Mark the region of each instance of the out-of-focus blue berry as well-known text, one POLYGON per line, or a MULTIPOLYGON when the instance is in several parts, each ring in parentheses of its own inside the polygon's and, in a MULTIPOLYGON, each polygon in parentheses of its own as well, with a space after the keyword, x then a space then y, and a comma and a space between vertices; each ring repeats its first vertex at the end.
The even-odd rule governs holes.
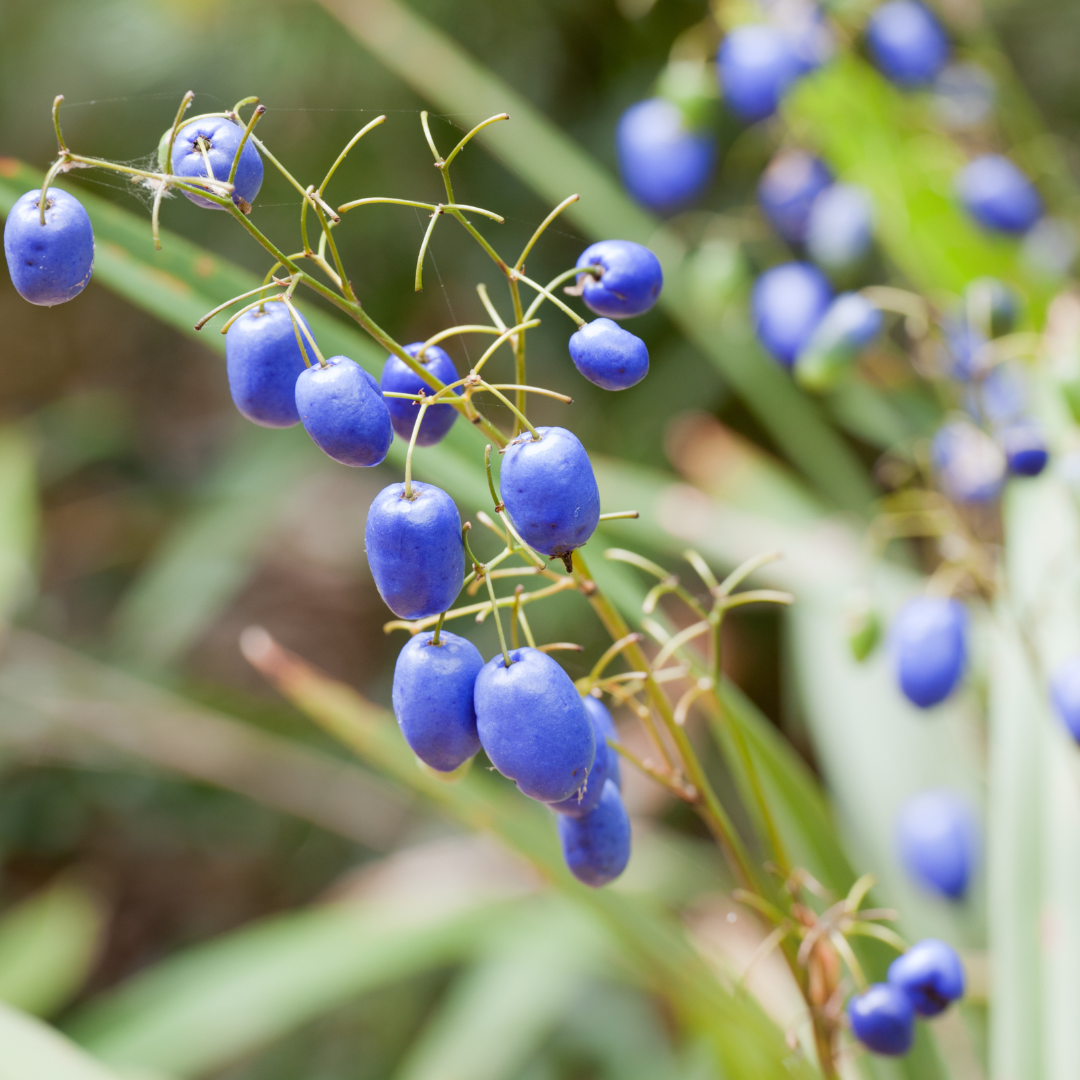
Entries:
POLYGON ((907 995, 918 1015, 931 1018, 943 1012, 949 1005, 963 996, 965 984, 963 966, 955 950, 942 940, 930 938, 921 940, 892 962, 888 971, 888 982, 907 995))
POLYGON ((591 244, 579 257, 576 264, 577 268, 602 267, 600 274, 581 274, 576 281, 583 287, 582 298, 587 306, 597 314, 610 319, 623 319, 642 314, 650 309, 658 300, 663 284, 662 268, 655 254, 644 246, 631 241, 607 240, 591 244))
POLYGON ((973 326, 964 318, 951 318, 944 319, 942 327, 948 358, 948 371, 954 378, 965 381, 977 378, 985 373, 985 357, 982 351, 987 339, 980 330, 973 326))
POLYGON ((821 320, 806 346, 798 355, 794 368, 796 380, 809 390, 824 390, 834 385, 851 368, 858 356, 880 332, 883 324, 881 311, 861 294, 849 292, 836 297, 821 320))
POLYGON ((836 43, 829 23, 820 5, 812 0, 765 0, 762 5, 770 21, 787 39, 797 61, 799 74, 805 74, 815 70, 831 58, 835 51, 836 43))
POLYGON ((932 82, 947 62, 950 50, 949 42, 940 24, 927 8, 914 0, 889 0, 873 12, 866 26, 866 42, 875 65, 892 81, 906 87, 920 86, 932 82))
POLYGON ((638 202, 661 213, 677 210, 697 199, 707 189, 717 158, 716 138, 707 132, 689 130, 679 106, 663 98, 651 98, 631 106, 623 113, 616 128, 616 148, 620 175, 629 192, 638 202))
POLYGON ((1050 697, 1059 718, 1076 741, 1080 742, 1080 654, 1060 664, 1053 672, 1050 679, 1050 697))
POLYGON ((570 337, 569 352, 579 372, 591 382, 605 389, 615 391, 629 388, 642 380, 648 372, 649 362, 648 351, 644 341, 624 329, 610 319, 598 318, 582 327, 570 337))
MULTIPOLYGON (((172 151, 172 172, 180 178, 208 178, 207 159, 214 179, 224 181, 228 180, 236 152, 244 135, 244 129, 229 119, 222 117, 205 117, 187 123, 177 132, 172 151)), ((234 180, 233 202, 238 205, 243 201, 251 205, 260 190, 264 172, 262 160, 255 145, 250 138, 243 145, 234 180)), ((196 205, 212 209, 225 209, 204 196, 185 191, 185 196, 196 205)))
POLYGON ((956 420, 946 424, 934 435, 931 448, 931 455, 939 486, 952 501, 963 504, 990 502, 999 495, 1006 476, 1006 462, 1004 454, 995 441, 981 429, 966 421, 956 420))
POLYGON ((963 131, 978 127, 990 118, 996 105, 997 91, 994 77, 982 67, 969 63, 951 63, 942 70, 933 86, 935 111, 945 127, 963 131))
POLYGON ((960 900, 966 894, 976 867, 979 855, 979 833, 976 818, 969 804, 958 792, 948 789, 931 789, 914 796, 901 807, 896 820, 896 842, 900 860, 909 876, 922 887, 949 900, 960 900))
POLYGON ((580 818, 562 816, 558 820, 558 831, 566 864, 577 879, 590 886, 600 887, 617 878, 624 870, 629 860, 631 843, 630 824, 618 789, 611 779, 605 783, 599 803, 591 812, 580 818))
POLYGON ((872 984, 866 991, 850 998, 847 1009, 853 1035, 875 1054, 890 1056, 901 1056, 911 1048, 914 1036, 914 1009, 907 995, 897 988, 885 983, 872 984))
POLYGON ((961 603, 952 598, 921 596, 909 600, 897 613, 890 629, 890 642, 900 689, 911 702, 921 708, 929 708, 947 698, 962 677, 966 661, 967 612, 961 603))
POLYGON ((1023 372, 1017 363, 1009 362, 993 366, 984 377, 970 380, 964 395, 965 407, 974 420, 998 429, 1021 421, 1027 409, 1027 389, 1023 372))
POLYGON ((827 188, 814 200, 808 216, 805 240, 807 252, 814 262, 830 271, 839 272, 858 266, 867 256, 873 239, 873 208, 869 193, 861 186, 837 183, 827 188))
POLYGON ((832 184, 833 178, 825 164, 816 156, 801 150, 794 149, 783 151, 776 155, 762 174, 757 187, 757 198, 762 211, 779 234, 791 244, 801 244, 806 240, 808 223, 812 205, 819 195, 832 184))
MULTIPOLYGON (((430 395, 436 392, 398 356, 392 354, 387 357, 380 379, 381 390, 401 393, 430 395)), ((458 411, 450 404, 437 404, 427 406, 416 440, 418 446, 428 446, 436 444, 446 435, 457 419, 458 411)), ((406 399, 385 397, 394 431, 406 442, 411 438, 421 404, 406 399)), ((458 381, 457 371, 450 356, 439 346, 433 345, 426 349, 421 365, 443 383, 448 385, 458 381)), ((424 342, 415 342, 404 346, 405 351, 412 357, 416 358, 424 342)), ((454 392, 459 396, 464 392, 459 386, 454 392)))
POLYGON ((787 367, 791 367, 799 353, 807 344, 829 306, 832 296, 828 281, 817 267, 801 262, 791 262, 766 270, 755 283, 751 299, 752 316, 757 337, 766 350, 787 367))
POLYGON ((1038 425, 1029 421, 1010 425, 999 432, 998 437, 1006 458, 1009 471, 1015 475, 1027 477, 1037 476, 1043 472, 1049 460, 1049 451, 1044 434, 1038 425))
POLYGON ((803 66, 786 36, 779 30, 767 25, 745 25, 733 29, 723 40, 717 58, 719 80, 725 103, 734 116, 745 123, 752 123, 773 115, 787 89, 803 70, 803 66))
POLYGON ((45 225, 40 220, 41 188, 27 192, 16 201, 7 217, 4 232, 4 250, 12 282, 23 299, 40 306, 51 306, 71 300, 85 288, 92 275, 94 259, 94 238, 91 222, 85 209, 76 198, 61 189, 50 187, 47 191, 45 225))
POLYGON ((961 202, 974 219, 986 228, 1009 234, 1019 234, 1027 232, 1041 216, 1043 211, 1042 200, 1029 178, 1008 158, 997 154, 985 154, 971 161, 958 175, 956 185, 961 202))

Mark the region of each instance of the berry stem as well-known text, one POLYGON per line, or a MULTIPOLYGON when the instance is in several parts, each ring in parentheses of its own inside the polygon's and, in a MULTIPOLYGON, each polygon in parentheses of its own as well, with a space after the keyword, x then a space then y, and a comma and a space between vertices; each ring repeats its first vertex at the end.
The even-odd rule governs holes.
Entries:
POLYGON ((441 207, 437 207, 430 215, 430 220, 425 232, 418 255, 414 277, 414 292, 422 291, 422 271, 424 258, 431 240, 435 226, 442 213, 441 207))
POLYGON ((506 327, 501 317, 489 297, 486 286, 482 283, 476 285, 476 290, 483 305, 494 323, 500 332, 505 331, 506 327))
POLYGON ((539 441, 541 437, 535 428, 528 420, 524 413, 513 404, 510 401, 507 397, 489 383, 479 380, 477 385, 480 390, 485 390, 493 394, 507 406, 515 415, 522 424, 528 429, 532 436, 533 441, 539 441))
POLYGON ((386 119, 386 115, 380 115, 371 121, 350 139, 333 164, 317 189, 318 194, 322 196, 329 182, 339 166, 343 163, 348 154, 360 139, 375 127, 381 125, 386 119))
POLYGON ((444 612, 439 615, 432 638, 431 645, 436 646, 440 646, 440 638, 446 614, 446 612, 444 612))
POLYGON ((546 299, 550 297, 551 291, 568 279, 588 273, 594 270, 598 270, 602 268, 590 266, 585 268, 573 268, 563 272, 547 283, 543 291, 533 301, 525 313, 525 318, 531 318, 546 299))
POLYGON ((587 320, 583 318, 546 288, 525 275, 517 269, 511 271, 513 278, 521 281, 528 285, 554 304, 576 323, 579 329, 586 325, 587 320))
POLYGON ((235 296, 214 308, 200 319, 194 326, 194 330, 200 330, 217 315, 239 301, 265 292, 269 289, 281 287, 275 282, 271 282, 235 296))
POLYGON ((234 183, 241 155, 245 145, 251 136, 254 126, 266 112, 265 106, 256 103, 259 99, 255 98, 256 107, 245 128, 244 133, 235 151, 228 178, 230 184, 234 183))
POLYGON ((415 497, 413 491, 411 478, 413 454, 419 432, 426 412, 431 402, 426 399, 420 406, 411 434, 406 457, 404 481, 404 498, 412 502, 415 497))
POLYGON ((64 95, 60 94, 55 96, 52 106, 52 118, 58 146, 58 151, 61 156, 67 154, 67 148, 62 133, 59 115, 59 109, 61 104, 64 100, 64 95))
POLYGON ((473 372, 478 373, 487 361, 502 344, 515 335, 518 335, 519 339, 523 336, 520 332, 541 325, 538 319, 518 324, 503 331, 484 353, 473 367, 473 372))
POLYGON ((554 208, 537 228, 527 242, 514 266, 514 270, 518 271, 522 270, 527 256, 541 236, 563 210, 580 199, 580 195, 572 194, 566 198, 554 208))

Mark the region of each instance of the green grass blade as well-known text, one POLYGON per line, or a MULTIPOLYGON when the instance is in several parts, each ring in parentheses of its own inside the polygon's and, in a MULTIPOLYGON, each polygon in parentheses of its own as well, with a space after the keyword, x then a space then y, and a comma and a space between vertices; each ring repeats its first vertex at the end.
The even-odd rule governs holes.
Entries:
POLYGON ((118 1076, 47 1025, 0 1002, 0 1080, 119 1080, 118 1076))

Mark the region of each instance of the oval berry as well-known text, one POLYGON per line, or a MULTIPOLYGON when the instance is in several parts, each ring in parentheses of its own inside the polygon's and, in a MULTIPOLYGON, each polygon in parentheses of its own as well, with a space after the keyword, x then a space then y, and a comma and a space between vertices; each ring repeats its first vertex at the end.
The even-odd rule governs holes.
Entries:
POLYGON ((963 504, 988 502, 996 498, 1000 492, 1005 479, 1006 459, 1001 449, 987 433, 969 422, 957 420, 946 424, 934 436, 931 446, 931 456, 940 487, 952 501, 963 504))
POLYGON ((897 1056, 905 1054, 911 1047, 914 1037, 914 1009, 906 994, 897 988, 885 983, 870 985, 866 991, 851 998, 847 1009, 853 1033, 869 1050, 880 1055, 897 1056))
POLYGON ((735 28, 724 37, 717 58, 717 71, 725 105, 735 117, 745 123, 752 123, 772 115, 776 110, 784 94, 804 68, 786 36, 778 30, 766 25, 746 25, 735 28))
POLYGON ((800 262, 790 262, 765 271, 754 285, 751 301, 752 313, 757 337, 766 350, 787 367, 791 367, 800 351, 806 346, 829 306, 831 299, 831 289, 825 277, 816 267, 800 262))
POLYGON ((591 244, 579 257, 576 264, 577 268, 600 267, 599 271, 578 275, 577 282, 583 288, 582 297, 586 305, 598 315, 614 319, 633 317, 648 311, 656 302, 663 286, 663 274, 658 258, 648 248, 634 242, 619 240, 607 240, 591 244))
POLYGON ((621 781, 620 754, 611 747, 620 742, 618 730, 609 711, 600 699, 590 694, 583 699, 584 706, 598 736, 608 744, 608 775, 621 791, 621 781))
POLYGON ((406 498, 404 483, 390 484, 376 496, 368 512, 365 530, 365 543, 369 565, 379 592, 387 606, 401 619, 422 619, 447 611, 461 590, 465 571, 465 557, 461 534, 461 520, 456 506, 448 494, 434 485, 412 482, 413 499, 406 498))
POLYGON ((897 817, 896 828, 896 841, 901 862, 911 878, 925 889, 950 900, 961 900, 966 893, 977 864, 979 843, 977 821, 968 803, 959 793, 949 789, 933 789, 918 794, 904 803, 897 817))
POLYGON ((610 778, 605 784, 598 805, 583 817, 560 817, 557 822, 559 836, 566 864, 576 878, 591 887, 601 887, 618 877, 625 869, 630 857, 631 841, 630 823, 618 789, 610 778))
POLYGON ((924 1017, 932 1017, 944 1012, 948 1005, 962 997, 965 983, 963 967, 956 951, 943 941, 930 938, 918 942, 890 964, 887 977, 889 984, 902 991, 909 999, 916 1013, 924 1017))
MULTIPOLYGON (((435 391, 398 356, 391 354, 385 362, 380 381, 382 390, 403 393, 432 395, 435 391)), ((459 414, 451 404, 428 405, 416 439, 416 445, 427 446, 436 444, 449 432, 459 414)), ((411 438, 420 404, 406 399, 386 397, 386 403, 394 430, 406 442, 411 438)), ((421 365, 444 384, 451 384, 458 381, 457 371, 450 356, 438 345, 431 345, 426 350, 421 365)), ((415 358, 423 346, 423 342, 415 342, 404 346, 406 353, 415 358)), ((459 386, 454 392, 460 396, 464 390, 459 386)))
POLYGON ((342 355, 328 358, 325 368, 317 363, 304 370, 296 380, 295 401, 301 421, 314 442, 329 456, 340 463, 355 467, 368 467, 380 464, 386 456, 393 438, 391 419, 378 382, 355 362, 342 355))
POLYGON ((834 386, 853 365, 858 356, 880 332, 883 322, 881 311, 860 293, 842 293, 832 303, 804 349, 799 353, 794 368, 795 379, 807 389, 822 390, 834 386))
POLYGON ((38 306, 51 306, 71 300, 85 288, 92 275, 94 259, 94 238, 90 219, 81 203, 73 196, 61 189, 49 187, 46 199, 45 226, 41 225, 40 210, 41 188, 27 192, 16 201, 8 214, 4 230, 4 250, 12 283, 23 299, 38 306))
POLYGON ((823 191, 814 201, 809 212, 806 229, 806 250, 815 263, 831 271, 847 271, 859 265, 869 253, 873 236, 873 207, 866 189, 855 185, 837 183, 823 191))
POLYGON ((782 238, 792 244, 802 244, 806 239, 811 209, 815 201, 833 182, 832 174, 819 158, 802 150, 792 149, 777 154, 763 172, 757 187, 758 202, 765 216, 782 238))
POLYGON ((510 651, 511 664, 508 668, 501 653, 483 666, 476 680, 474 698, 478 735, 488 757, 499 772, 515 781, 520 790, 530 797, 550 804, 573 796, 585 781, 596 755, 593 729, 574 684, 557 662, 537 649, 527 647, 510 651))
POLYGON ((571 552, 586 543, 599 523, 600 497, 593 470, 585 449, 574 434, 562 427, 539 427, 537 440, 527 430, 506 446, 501 468, 500 483, 502 500, 516 528, 526 543, 543 554, 568 560, 571 552))
POLYGON ((939 22, 926 7, 914 0, 889 0, 874 11, 867 24, 866 33, 867 46, 877 67, 892 81, 906 87, 918 86, 931 82, 946 64, 950 51, 949 42, 939 22))
POLYGON ((653 98, 631 105, 621 117, 616 128, 616 149, 620 175, 626 188, 637 201, 650 208, 663 213, 677 209, 696 199, 708 186, 717 156, 716 139, 709 134, 689 130, 680 107, 664 98, 653 98))
MULTIPOLYGON (((245 130, 229 119, 222 117, 205 117, 189 122, 177 132, 171 156, 173 174, 182 178, 212 178, 224 181, 228 180, 236 153, 245 130)), ((233 202, 239 206, 244 203, 251 204, 260 190, 263 179, 263 162, 251 138, 244 142, 234 180, 233 202)), ((186 197, 198 206, 213 209, 225 209, 204 196, 185 191, 186 197)))
POLYGON ((605 389, 615 391, 625 389, 641 381, 647 375, 649 364, 648 350, 644 342, 608 318, 598 318, 582 327, 569 339, 569 351, 577 369, 589 381, 605 389))
POLYGON ((958 175, 956 185, 961 202, 974 219, 988 229, 1009 234, 1020 234, 1028 231, 1042 215, 1042 200, 1028 177, 1005 156, 994 154, 987 154, 974 159, 958 175))
POLYGON ((608 749, 605 732, 596 718, 595 711, 588 706, 588 701, 596 699, 584 698, 583 704, 593 731, 595 750, 594 760, 584 784, 567 799, 549 804, 552 810, 573 817, 582 817, 593 809, 599 802, 606 782, 612 775, 612 758, 617 756, 615 751, 608 749))
POLYGON ((484 663, 481 655, 471 641, 441 629, 438 645, 433 644, 434 633, 429 631, 414 635, 400 652, 395 667, 392 691, 393 710, 406 742, 420 760, 437 771, 452 772, 480 750, 473 696, 476 678, 484 663))
POLYGON ((959 602, 951 598, 922 596, 909 600, 895 616, 890 633, 898 681, 903 694, 919 708, 929 708, 947 698, 962 677, 966 661, 967 612, 959 602))
POLYGON ((1049 450, 1043 433, 1037 425, 1031 422, 1023 422, 1010 425, 1000 432, 998 438, 1005 455, 1009 472, 1017 476, 1032 477, 1041 475, 1049 461, 1049 450))

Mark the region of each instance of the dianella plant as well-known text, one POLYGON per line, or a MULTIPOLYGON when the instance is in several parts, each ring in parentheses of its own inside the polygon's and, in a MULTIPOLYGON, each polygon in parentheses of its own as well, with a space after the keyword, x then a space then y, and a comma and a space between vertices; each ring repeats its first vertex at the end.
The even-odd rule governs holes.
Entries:
MULTIPOLYGON (((625 195, 610 187, 620 224, 607 206, 567 192, 517 253, 500 253, 498 212, 460 200, 452 179, 456 159, 517 121, 499 112, 442 147, 425 112, 406 136, 426 141, 443 193, 338 191, 333 177, 357 142, 386 137, 381 115, 359 130, 322 178, 299 175, 259 137, 266 110, 254 96, 225 111, 191 116, 189 93, 159 140, 156 169, 111 162, 68 147, 54 102, 58 157, 8 211, 4 249, 15 288, 29 302, 50 307, 76 297, 94 273, 94 210, 57 184, 82 169, 114 170, 150 192, 154 244, 170 245, 158 221, 175 193, 246 232, 268 257, 263 282, 219 298, 194 329, 223 336, 229 390, 240 414, 265 429, 300 426, 331 460, 358 469, 392 462, 401 476, 373 498, 364 529, 368 565, 401 645, 393 675, 394 729, 378 709, 254 627, 242 636, 244 655, 285 694, 366 761, 473 828, 494 833, 613 934, 633 982, 666 1003, 681 1046, 701 1048, 701 1074, 722 1077, 1067 1077, 1080 1068, 1080 924, 1073 887, 1080 884, 1080 597, 1075 410, 1080 410, 1080 303, 1068 282, 1077 244, 1072 181, 1002 59, 971 19, 956 27, 916 0, 830 5, 720 2, 676 42, 652 96, 627 108, 612 134, 625 195), (787 472, 758 450, 733 444, 749 486, 730 483, 730 471, 674 461, 694 487, 593 463, 573 430, 572 399, 542 385, 529 336, 543 319, 567 320, 567 352, 584 379, 615 394, 649 379, 648 347, 623 324, 659 305, 715 358, 793 468, 787 472), (463 228, 490 261, 492 279, 476 284, 475 319, 403 344, 363 305, 337 243, 357 214, 427 214, 414 275, 419 292, 436 228, 463 228), (751 951, 737 963, 706 958, 671 912, 619 888, 635 843, 621 791, 635 769, 695 814, 726 865, 734 913, 753 926, 751 951), (724 676, 722 645, 728 612, 751 603, 787 607, 790 671, 825 788, 724 676), (537 603, 598 620, 611 643, 576 683, 557 659, 581 643, 541 639, 537 603), (528 258, 562 214, 598 238, 553 279, 529 275, 528 258), (289 239, 260 230, 257 197, 268 166, 294 188, 299 219, 289 239), (366 333, 380 351, 381 369, 327 347, 326 317, 302 309, 316 295, 366 333), (761 160, 753 203, 733 208, 724 164, 737 155, 761 160), (442 344, 465 335, 483 339, 483 353, 463 374, 442 344), (500 648, 488 659, 460 630, 464 620, 494 623, 500 648), (528 414, 535 394, 561 401, 567 426, 536 426, 528 414), (781 1000, 753 978, 762 966, 780 974, 781 1000), (729 210, 708 209, 718 190, 729 210)), ((536 164, 507 153, 527 181, 536 164)))

